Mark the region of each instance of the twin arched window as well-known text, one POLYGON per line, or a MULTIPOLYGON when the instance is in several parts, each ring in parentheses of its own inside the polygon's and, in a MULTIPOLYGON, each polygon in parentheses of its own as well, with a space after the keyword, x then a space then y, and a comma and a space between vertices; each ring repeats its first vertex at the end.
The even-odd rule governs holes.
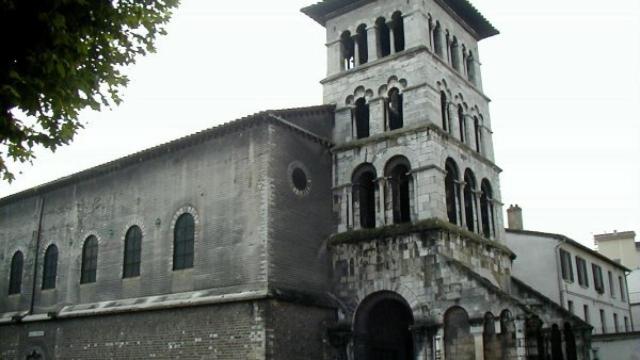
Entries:
POLYGON ((43 269, 42 282, 42 290, 51 289, 56 287, 57 266, 58 260, 58 249, 56 245, 52 244, 47 249, 45 253, 43 269))
POLYGON ((98 253, 98 243, 97 239, 94 235, 90 235, 85 241, 83 248, 82 255, 81 274, 81 278, 80 283, 83 284, 88 283, 92 283, 96 282, 97 269, 98 253))
POLYGON ((22 252, 18 251, 12 257, 10 273, 9 290, 9 295, 16 294, 20 294, 21 290, 24 260, 22 252))
POLYGON ((189 213, 183 213, 177 220, 174 229, 173 270, 179 270, 193 267, 194 253, 195 224, 193 215, 189 213))

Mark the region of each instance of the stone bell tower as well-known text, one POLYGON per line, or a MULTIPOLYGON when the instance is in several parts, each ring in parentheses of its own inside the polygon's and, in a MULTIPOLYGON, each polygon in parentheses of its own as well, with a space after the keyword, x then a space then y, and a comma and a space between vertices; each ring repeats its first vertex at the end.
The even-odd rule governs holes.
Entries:
MULTIPOLYGON (((467 0, 340 0, 326 0, 301 10, 325 27, 327 35, 327 77, 323 80, 325 104, 336 104, 333 138, 333 204, 337 222, 334 235, 329 241, 334 273, 333 278, 335 295, 343 306, 339 311, 341 320, 333 328, 333 339, 346 359, 369 359, 379 355, 386 359, 424 358, 473 359, 482 348, 482 325, 486 314, 506 314, 507 324, 513 324, 514 304, 495 301, 495 292, 510 293, 510 270, 512 253, 505 245, 499 186, 500 169, 494 162, 488 97, 483 93, 477 42, 498 32, 467 0)), ((516 352, 515 333, 502 347, 505 356, 516 352)), ((504 324, 505 331, 516 327, 504 324)))

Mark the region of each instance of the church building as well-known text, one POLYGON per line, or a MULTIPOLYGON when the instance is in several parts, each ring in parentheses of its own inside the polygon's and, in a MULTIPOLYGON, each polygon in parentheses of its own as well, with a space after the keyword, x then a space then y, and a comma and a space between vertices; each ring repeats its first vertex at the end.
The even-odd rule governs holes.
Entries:
POLYGON ((0 359, 125 358, 382 360, 589 359, 591 326, 510 274, 514 253, 506 246, 498 167, 494 161, 489 99, 483 91, 478 41, 499 33, 467 0, 324 0, 301 10, 326 29, 327 74, 323 81, 323 106, 263 111, 0 199, 0 359))

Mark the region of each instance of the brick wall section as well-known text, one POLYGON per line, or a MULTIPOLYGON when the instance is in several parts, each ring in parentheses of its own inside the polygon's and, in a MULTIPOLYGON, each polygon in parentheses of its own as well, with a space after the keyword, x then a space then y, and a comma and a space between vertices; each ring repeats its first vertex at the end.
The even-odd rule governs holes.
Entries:
POLYGON ((258 301, 240 302, 207 306, 123 314, 106 316, 71 319, 0 327, 0 359, 16 359, 31 351, 35 346, 44 351, 46 355, 60 359, 214 359, 265 359, 265 310, 269 305, 267 299, 258 301), (29 333, 33 334, 39 331, 45 332, 43 337, 29 337, 29 333))

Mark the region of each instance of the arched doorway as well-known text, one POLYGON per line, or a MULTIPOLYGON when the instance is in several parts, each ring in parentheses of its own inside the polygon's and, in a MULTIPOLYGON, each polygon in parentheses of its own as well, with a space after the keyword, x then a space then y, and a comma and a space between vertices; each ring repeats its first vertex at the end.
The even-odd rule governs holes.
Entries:
POLYGON ((410 328, 413 323, 413 317, 412 312, 406 301, 398 294, 391 292, 383 291, 371 295, 362 301, 356 314, 354 327, 355 355, 356 360, 410 360, 414 359, 413 346, 413 340, 410 328))

